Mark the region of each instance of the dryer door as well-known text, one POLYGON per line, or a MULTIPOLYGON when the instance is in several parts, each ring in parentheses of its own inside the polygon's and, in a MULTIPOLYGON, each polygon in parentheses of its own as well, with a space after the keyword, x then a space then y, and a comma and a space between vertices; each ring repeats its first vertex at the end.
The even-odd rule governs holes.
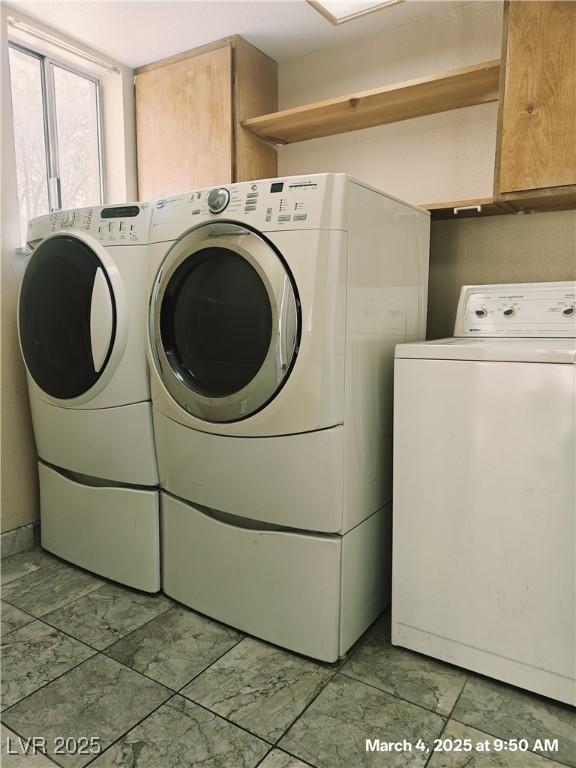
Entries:
POLYGON ((300 310, 295 285, 281 254, 263 236, 235 223, 219 222, 198 227, 179 240, 168 253, 156 279, 152 297, 150 322, 151 344, 158 371, 168 391, 181 406, 196 417, 211 422, 231 422, 243 419, 261 409, 274 398, 288 378, 296 357, 300 335, 300 310))
POLYGON ((111 259, 96 242, 92 243, 80 233, 56 234, 43 240, 31 256, 25 272, 20 293, 18 321, 21 350, 28 372, 37 386, 48 398, 73 404, 91 397, 103 387, 112 374, 123 346, 122 342, 126 328, 119 328, 119 308, 122 314, 123 291, 116 268, 111 259))

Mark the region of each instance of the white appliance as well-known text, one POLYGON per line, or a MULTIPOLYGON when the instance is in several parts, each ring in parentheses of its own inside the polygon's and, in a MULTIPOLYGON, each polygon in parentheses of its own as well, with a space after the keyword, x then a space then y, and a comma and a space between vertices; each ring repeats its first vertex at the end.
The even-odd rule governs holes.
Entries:
POLYGON ((395 370, 395 417, 392 642, 570 704, 576 704, 575 658, 575 556, 576 282, 467 286, 462 289, 453 339, 397 346, 395 370))
POLYGON ((21 350, 27 371, 30 405, 39 460, 42 546, 60 557, 106 577, 146 591, 157 591, 160 586, 159 549, 159 492, 145 346, 149 232, 151 208, 147 203, 87 208, 49 214, 29 221, 27 241, 33 250, 24 273, 19 302, 19 331, 21 350))
POLYGON ((150 350, 155 428, 163 497, 163 587, 168 595, 200 611, 257 636, 312 657, 332 661, 342 655, 381 611, 389 599, 393 347, 397 342, 424 336, 429 236, 429 214, 337 173, 236 184, 156 201, 151 230, 152 262, 161 265, 151 287, 150 350))

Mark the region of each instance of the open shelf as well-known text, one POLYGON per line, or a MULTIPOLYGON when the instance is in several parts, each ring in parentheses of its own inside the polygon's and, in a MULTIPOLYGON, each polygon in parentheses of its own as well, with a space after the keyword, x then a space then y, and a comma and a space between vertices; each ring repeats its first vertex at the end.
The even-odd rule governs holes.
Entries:
POLYGON ((284 110, 249 119, 243 122, 244 127, 260 137, 274 143, 287 144, 356 130, 498 100, 500 60, 492 60, 438 75, 413 80, 351 95, 284 110))
POLYGON ((576 209, 576 185, 551 189, 535 190, 509 194, 498 199, 488 198, 482 198, 449 202, 424 203, 420 206, 430 211, 433 220, 471 218, 516 213, 534 213, 538 212, 570 210, 576 209))
POLYGON ((433 220, 442 219, 451 219, 474 218, 494 215, 498 215, 518 212, 512 206, 499 202, 495 202, 493 198, 481 198, 475 199, 427 204, 421 204, 422 207, 430 211, 433 220))

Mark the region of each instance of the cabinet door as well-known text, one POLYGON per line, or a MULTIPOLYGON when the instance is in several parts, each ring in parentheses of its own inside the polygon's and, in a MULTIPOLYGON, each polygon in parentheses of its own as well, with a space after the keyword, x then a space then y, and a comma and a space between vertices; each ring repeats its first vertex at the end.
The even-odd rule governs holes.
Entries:
POLYGON ((232 181, 232 54, 229 45, 205 53, 174 61, 143 72, 136 77, 136 109, 139 198, 147 200, 232 181))
POLYGON ((504 58, 505 72, 499 143, 500 154, 496 194, 547 188, 576 184, 576 142, 575 138, 576 108, 576 2, 514 0, 506 4, 504 58))

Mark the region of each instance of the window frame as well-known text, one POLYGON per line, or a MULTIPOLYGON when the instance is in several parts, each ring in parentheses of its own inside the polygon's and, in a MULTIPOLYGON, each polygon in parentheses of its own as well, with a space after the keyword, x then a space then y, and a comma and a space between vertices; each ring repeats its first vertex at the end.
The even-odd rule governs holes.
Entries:
POLYGON ((9 38, 7 47, 14 49, 39 61, 40 65, 44 137, 45 145, 47 190, 49 213, 62 210, 61 181, 56 106, 56 97, 54 79, 54 66, 91 82, 95 85, 96 105, 96 122, 98 159, 100 179, 99 187, 100 193, 100 200, 94 204, 104 205, 106 198, 106 188, 101 85, 100 79, 55 58, 42 53, 9 38))

